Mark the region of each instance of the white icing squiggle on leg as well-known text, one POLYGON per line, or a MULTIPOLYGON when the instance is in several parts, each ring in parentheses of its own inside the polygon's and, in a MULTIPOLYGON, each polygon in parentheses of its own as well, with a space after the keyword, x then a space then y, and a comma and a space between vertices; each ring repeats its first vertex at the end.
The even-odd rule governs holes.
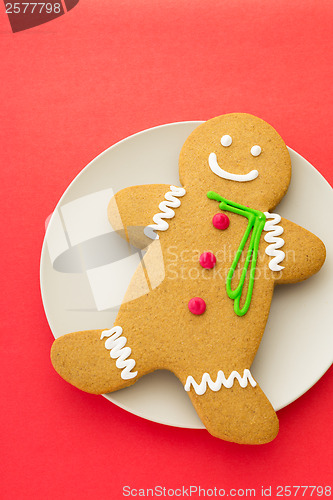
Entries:
POLYGON ((122 370, 121 374, 121 378, 125 380, 131 379, 137 376, 138 372, 133 372, 131 371, 134 367, 136 363, 133 359, 128 359, 132 351, 130 347, 125 347, 127 342, 127 338, 121 335, 123 330, 120 326, 116 326, 111 329, 103 331, 100 338, 109 337, 105 342, 105 348, 110 350, 110 355, 112 359, 116 359, 116 367, 122 370))
POLYGON ((144 230, 144 234, 151 239, 159 239, 159 235, 155 233, 156 230, 165 231, 169 228, 169 223, 162 219, 169 219, 175 217, 175 212, 171 208, 177 208, 181 205, 181 201, 175 197, 183 197, 186 193, 186 189, 174 186, 170 186, 170 191, 165 194, 165 199, 168 201, 163 201, 159 204, 159 208, 162 213, 158 213, 153 216, 153 221, 156 223, 146 226, 144 230))
POLYGON ((264 227, 264 231, 268 231, 264 238, 265 241, 270 244, 266 247, 265 252, 268 256, 273 257, 269 264, 269 268, 273 271, 279 271, 285 268, 279 264, 283 261, 285 257, 285 253, 281 250, 279 250, 285 243, 284 239, 279 237, 284 231, 282 227, 278 225, 281 220, 281 216, 277 214, 273 213, 265 212, 266 219, 274 219, 272 220, 267 220, 264 227))
POLYGON ((212 391, 216 392, 220 390, 223 386, 226 388, 230 388, 234 385, 234 380, 237 379, 241 387, 244 388, 250 383, 253 388, 257 385, 250 372, 251 370, 245 369, 242 376, 236 371, 232 371, 228 378, 226 378, 223 371, 221 370, 218 371, 217 377, 215 383, 207 372, 203 374, 201 382, 198 384, 192 376, 188 376, 184 387, 185 391, 189 392, 192 385, 197 395, 203 395, 207 389, 207 385, 212 391))

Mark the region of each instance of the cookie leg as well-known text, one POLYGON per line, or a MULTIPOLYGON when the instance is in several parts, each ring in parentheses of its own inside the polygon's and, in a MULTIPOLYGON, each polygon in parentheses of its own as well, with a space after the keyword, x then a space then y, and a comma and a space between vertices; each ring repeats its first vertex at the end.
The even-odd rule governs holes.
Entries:
POLYGON ((135 347, 128 342, 122 327, 116 326, 108 330, 92 330, 70 333, 55 340, 51 349, 51 361, 56 371, 68 382, 80 389, 93 394, 101 394, 117 390, 133 384, 141 376, 151 371, 148 363, 143 366, 135 361, 135 347))
POLYGON ((221 389, 215 392, 208 387, 203 395, 198 395, 192 387, 188 393, 195 408, 203 423, 209 432, 214 436, 225 440, 243 444, 261 444, 270 442, 276 437, 279 427, 278 418, 272 406, 258 385, 254 387, 248 384, 246 387, 241 387, 236 380, 231 388, 222 387, 221 389))

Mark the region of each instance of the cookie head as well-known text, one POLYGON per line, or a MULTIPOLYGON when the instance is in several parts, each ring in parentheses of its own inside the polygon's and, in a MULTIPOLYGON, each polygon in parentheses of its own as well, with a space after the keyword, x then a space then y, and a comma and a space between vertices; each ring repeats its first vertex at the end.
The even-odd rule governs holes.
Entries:
POLYGON ((234 113, 217 117, 206 122, 195 129, 185 142, 181 151, 179 165, 180 179, 184 186, 193 188, 199 191, 215 191, 225 197, 246 205, 268 210, 276 206, 288 189, 291 175, 291 163, 289 153, 284 142, 275 129, 263 120, 251 115, 242 113, 234 113))

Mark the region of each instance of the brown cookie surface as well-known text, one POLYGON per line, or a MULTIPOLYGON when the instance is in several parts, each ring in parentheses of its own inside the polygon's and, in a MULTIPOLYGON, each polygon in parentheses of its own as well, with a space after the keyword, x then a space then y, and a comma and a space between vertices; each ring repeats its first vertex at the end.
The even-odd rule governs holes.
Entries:
POLYGON ((147 251, 129 286, 113 327, 106 331, 75 332, 57 339, 53 345, 51 359, 55 368, 64 379, 83 390, 95 393, 110 392, 132 384, 145 374, 157 369, 170 369, 181 381, 202 421, 210 433, 219 438, 240 443, 259 444, 271 441, 278 433, 278 420, 271 405, 249 372, 266 325, 275 284, 291 283, 303 280, 320 270, 325 258, 325 246, 315 235, 271 212, 287 191, 291 174, 291 165, 288 150, 278 133, 263 120, 247 114, 231 114, 217 117, 199 126, 186 140, 180 154, 179 169, 182 186, 158 185, 133 186, 118 192, 110 202, 108 213, 111 224, 129 242, 147 251))

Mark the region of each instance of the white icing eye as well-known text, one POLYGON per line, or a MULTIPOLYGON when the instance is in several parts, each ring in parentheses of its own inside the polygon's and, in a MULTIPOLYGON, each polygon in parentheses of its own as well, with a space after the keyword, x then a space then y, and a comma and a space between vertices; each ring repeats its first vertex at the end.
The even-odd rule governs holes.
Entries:
POLYGON ((255 157, 259 156, 261 152, 261 147, 258 145, 254 145, 251 149, 251 154, 255 157))
POLYGON ((232 139, 230 135, 225 135, 221 138, 221 142, 222 146, 227 147, 231 145, 232 143, 232 139))

